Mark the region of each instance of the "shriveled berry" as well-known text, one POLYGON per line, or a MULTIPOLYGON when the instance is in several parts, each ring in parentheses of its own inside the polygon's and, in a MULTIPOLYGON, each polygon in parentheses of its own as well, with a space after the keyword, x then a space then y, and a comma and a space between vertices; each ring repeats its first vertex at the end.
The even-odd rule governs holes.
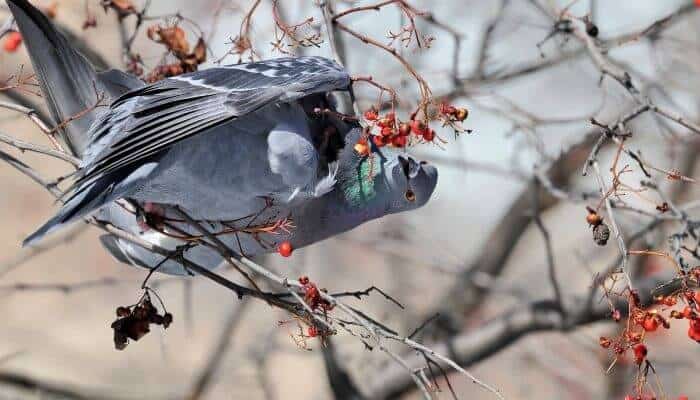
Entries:
POLYGON ((599 339, 599 345, 603 348, 609 348, 612 342, 611 341, 609 338, 603 337, 601 336, 599 339))
POLYGON ((298 278, 299 283, 302 285, 307 285, 310 281, 309 277, 307 276, 302 276, 298 278))
POLYGON ((284 257, 288 257, 292 255, 293 249, 292 244, 288 241, 283 241, 285 242, 280 243, 278 247, 278 253, 284 257))
POLYGON ((117 317, 121 317, 120 318, 129 316, 131 313, 130 309, 126 307, 121 306, 116 309, 116 313, 117 317))
POLYGON ((171 313, 165 313, 163 317, 163 324, 164 328, 168 328, 169 326, 173 321, 173 317, 171 313))
POLYGON ((635 358, 635 362, 639 365, 643 362, 646 357, 648 353, 648 351, 647 347, 643 344, 638 344, 633 347, 634 356, 635 358))
POLYGON ((599 30, 597 26, 593 23, 587 20, 586 25, 586 31, 589 36, 594 37, 594 38, 598 36, 599 32, 599 30))
POLYGON ((608 226, 604 223, 600 223, 593 228, 593 238, 596 244, 600 246, 605 246, 609 240, 610 234, 610 230, 608 226))

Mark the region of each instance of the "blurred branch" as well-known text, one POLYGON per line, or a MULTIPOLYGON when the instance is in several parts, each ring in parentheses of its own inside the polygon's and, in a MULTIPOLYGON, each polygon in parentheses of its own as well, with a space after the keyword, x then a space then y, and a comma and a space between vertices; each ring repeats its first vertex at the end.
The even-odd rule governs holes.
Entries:
POLYGON ((556 267, 554 259, 554 252, 550 234, 541 218, 541 208, 539 205, 539 196, 541 189, 540 185, 536 183, 533 189, 533 221, 541 233, 544 241, 548 270, 548 275, 551 286, 554 292, 554 302, 558 305, 563 318, 566 319, 566 309, 563 303, 564 300, 561 287, 558 279, 557 278, 556 267))
POLYGON ((87 226, 83 225, 79 225, 56 238, 52 238, 37 246, 24 248, 7 260, 0 263, 0 278, 4 275, 38 255, 39 255, 58 246, 69 243, 76 238, 86 230, 87 226))
MULTIPOLYGON (((16 139, 0 132, 0 141, 17 149, 22 152, 26 151, 43 154, 69 163, 77 167, 79 163, 78 159, 64 152, 16 139)), ((3 102, 0 102, 0 107, 4 107, 3 102)))
MULTIPOLYGON (((488 291, 479 285, 474 283, 472 277, 478 274, 484 274, 494 277, 499 275, 505 266, 508 258, 533 219, 525 214, 531 209, 533 192, 538 192, 539 203, 538 212, 543 212, 561 201, 557 197, 553 196, 536 181, 531 181, 515 200, 491 234, 485 239, 477 257, 466 267, 456 280, 455 286, 447 291, 442 300, 437 303, 442 305, 439 310, 431 310, 428 314, 440 313, 440 317, 434 327, 437 331, 428 329, 426 333, 445 334, 453 334, 461 330, 462 322, 483 300, 484 296, 488 291)), ((580 142, 563 153, 550 165, 545 174, 554 187, 565 187, 571 177, 585 160, 599 133, 597 129, 585 134, 580 142)))
POLYGON ((242 317, 249 303, 246 298, 231 309, 224 323, 216 343, 210 353, 208 360, 203 367, 200 374, 189 393, 185 397, 185 399, 192 400, 200 399, 205 394, 213 379, 219 369, 224 358, 231 348, 231 341, 235 331, 242 320, 242 317))
MULTIPOLYGON (((470 79, 475 80, 482 80, 486 77, 486 73, 485 69, 488 56, 487 52, 492 42, 493 34, 496 28, 501 21, 506 7, 507 7, 510 0, 498 0, 500 1, 495 15, 487 25, 481 40, 480 45, 478 45, 477 62, 477 67, 470 79)), ((455 77, 458 77, 456 67, 453 67, 455 77)), ((458 56, 458 51, 457 54, 455 58, 458 56)))
POLYGON ((325 344, 322 348, 322 353, 326 372, 331 390, 336 400, 361 400, 365 399, 350 375, 343 367, 341 362, 337 356, 334 342, 332 338, 328 338, 325 344))
POLYGON ((101 390, 82 388, 72 385, 41 380, 41 379, 14 372, 0 372, 0 385, 6 385, 18 388, 26 391, 34 395, 38 395, 42 398, 47 397, 55 397, 63 399, 88 400, 126 400, 130 398, 120 397, 106 394, 107 390, 101 390))

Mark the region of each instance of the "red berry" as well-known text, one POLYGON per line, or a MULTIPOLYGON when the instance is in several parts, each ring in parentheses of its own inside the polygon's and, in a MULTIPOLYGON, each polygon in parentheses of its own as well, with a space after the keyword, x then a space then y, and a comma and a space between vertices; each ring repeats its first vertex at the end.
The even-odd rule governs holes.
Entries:
POLYGON ((381 118, 377 123, 378 126, 382 128, 392 128, 394 124, 394 121, 390 119, 386 118, 381 118))
POLYGON ((682 318, 691 319, 693 313, 692 309, 688 306, 685 306, 681 313, 682 318))
POLYGON ((406 136, 410 135, 411 131, 411 127, 410 124, 406 123, 401 123, 399 126, 399 132, 398 132, 400 136, 406 136))
POLYGON ((403 136, 394 136, 392 139, 392 145, 396 147, 405 147, 407 143, 407 137, 403 136))
POLYGON ((318 288, 313 284, 309 284, 304 288, 305 294, 305 296, 309 298, 314 298, 318 296, 319 295, 318 288))
POLYGON ((365 111, 364 116, 365 119, 369 121, 374 121, 378 119, 378 115, 377 111, 372 108, 372 109, 365 111))
POLYGON ((638 344, 633 347, 633 349, 635 358, 635 362, 639 365, 643 362, 646 357, 648 352, 647 347, 643 344, 638 344))
POLYGON ((310 337, 315 337, 318 335, 318 331, 316 327, 315 326, 311 326, 308 328, 307 335, 310 337))
POLYGON ((696 341, 700 342, 700 320, 691 320, 689 323, 688 336, 692 339, 696 341))
POLYGON ((419 120, 412 120, 410 124, 412 132, 417 135, 422 136, 426 128, 426 126, 424 122, 419 120))
POLYGON ((435 131, 432 129, 429 128, 425 130, 423 134, 423 137, 426 141, 431 142, 434 140, 435 136, 435 131))
POLYGON ((308 277, 309 276, 302 276, 298 278, 300 285, 307 285, 310 281, 308 277))
POLYGON ((394 112, 390 112, 386 114, 385 118, 393 123, 395 120, 395 114, 394 112))
POLYGON ((629 395, 626 395, 624 399, 625 400, 635 400, 633 396, 629 395))
POLYGON ((699 8, 700 8, 700 0, 695 0, 694 3, 695 6, 699 8))
POLYGON ((688 396, 682 395, 678 397, 678 400, 689 400, 688 396))
POLYGON ((392 136, 394 133, 394 131, 392 127, 390 126, 386 126, 381 129, 381 135, 386 137, 387 136, 392 136))
POLYGON ((278 253, 284 257, 288 257, 292 255, 293 249, 292 245, 289 241, 285 241, 278 245, 278 253))
POLYGON ((8 34, 4 42, 3 47, 6 52, 15 52, 18 48, 22 42, 22 37, 19 32, 13 31, 8 34))
POLYGON ((386 145, 387 143, 384 136, 377 135, 373 135, 372 138, 373 143, 378 147, 382 147, 386 145))
POLYGON ((652 332, 654 331, 658 328, 659 324, 658 320, 657 319, 654 315, 648 315, 643 321, 642 326, 646 332, 652 332))
POLYGON ((446 103, 441 103, 440 106, 440 112, 443 114, 451 115, 455 113, 456 113, 457 109, 453 106, 446 103))

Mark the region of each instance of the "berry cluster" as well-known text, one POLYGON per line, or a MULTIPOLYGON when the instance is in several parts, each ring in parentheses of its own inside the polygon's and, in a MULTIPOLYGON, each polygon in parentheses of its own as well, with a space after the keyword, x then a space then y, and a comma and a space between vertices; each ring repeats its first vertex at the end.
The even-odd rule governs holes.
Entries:
POLYGON ((150 297, 147 292, 143 297, 140 302, 132 306, 121 306, 116 309, 117 320, 112 323, 111 327, 114 331, 114 342, 116 350, 122 350, 127 347, 129 339, 137 341, 150 332, 150 324, 161 325, 166 329, 169 327, 173 320, 172 314, 166 312, 161 315, 151 301, 150 297))
POLYGON ((321 296, 321 291, 325 292, 325 289, 318 289, 317 285, 309 280, 308 276, 303 276, 299 278, 299 282, 302 286, 302 290, 304 294, 304 300, 309 307, 313 310, 321 309, 325 312, 332 310, 334 306, 321 296))
MULTIPOLYGON (((317 285, 311 281, 307 276, 303 276, 298 279, 300 284, 302 285, 302 290, 304 294, 304 301, 313 311, 321 309, 324 313, 333 309, 334 305, 329 302, 321 296, 321 291, 325 292, 325 289, 318 289, 317 285)), ((307 336, 312 338, 320 336, 321 337, 329 336, 329 333, 312 324, 307 328, 307 336)))
MULTIPOLYGON (((689 327, 687 333, 688 337, 693 340, 700 343, 700 314, 698 314, 698 305, 700 305, 700 291, 695 291, 687 290, 680 295, 685 299, 687 305, 681 311, 675 310, 671 310, 670 317, 674 319, 687 319, 689 322, 689 327)), ((694 271, 696 275, 700 274, 700 267, 696 267, 694 271)))
POLYGON ((408 122, 398 121, 394 112, 390 112, 381 117, 376 109, 372 108, 364 113, 364 118, 370 125, 370 130, 374 131, 372 135, 372 141, 377 147, 390 146, 402 148, 407 146, 411 134, 418 138, 422 138, 425 142, 432 142, 436 137, 435 132, 423 121, 412 119, 408 122))
MULTIPOLYGON (((438 137, 435 131, 429 126, 428 121, 417 118, 415 111, 406 122, 399 120, 394 112, 389 112, 381 116, 376 108, 372 107, 363 114, 365 120, 369 125, 363 136, 354 147, 355 151, 359 154, 365 156, 371 151, 368 141, 370 137, 375 146, 379 147, 388 146, 400 148, 404 148, 412 142, 411 138, 418 142, 433 142, 438 137)), ((458 122, 463 122, 468 116, 468 111, 464 108, 459 108, 442 102, 439 107, 431 107, 436 113, 430 113, 445 124, 456 128, 458 122)))
MULTIPOLYGON (((628 349, 632 348, 634 353, 635 362, 639 365, 643 362, 647 354, 647 348, 643 343, 646 333, 655 331, 661 326, 666 329, 670 329, 670 324, 668 320, 662 316, 659 310, 655 309, 647 310, 640 307, 640 301, 637 292, 633 291, 629 294, 630 312, 628 328, 624 330, 620 337, 613 339, 601 337, 599 341, 600 346, 604 348, 611 348, 613 352, 616 356, 621 356, 625 354, 628 349)), ((676 305, 676 299, 672 297, 665 297, 657 299, 657 304, 670 307, 676 305)), ((620 319, 620 314, 619 310, 612 310, 611 316, 617 323, 620 319)))
MULTIPOLYGON (((622 357, 631 348, 635 364, 641 368, 643 363, 650 364, 647 360, 649 350, 644 341, 647 334, 656 331, 661 327, 668 330, 672 319, 686 319, 689 323, 688 333, 689 338, 700 343, 700 315, 698 311, 700 304, 700 290, 691 290, 687 289, 670 295, 655 297, 654 306, 648 309, 643 309, 637 292, 631 291, 628 299, 630 307, 630 312, 627 327, 619 337, 615 338, 600 337, 599 342, 601 347, 612 350, 616 357, 622 357), (683 308, 678 308, 680 302, 683 308)), ((640 394, 636 396, 627 395, 624 400, 657 400, 656 396, 640 394)), ((684 276, 696 281, 700 278, 700 267, 696 267, 684 276)), ((620 310, 613 310, 611 316, 616 322, 620 320, 620 310)), ((680 396, 677 400, 688 400, 687 396, 680 396)))

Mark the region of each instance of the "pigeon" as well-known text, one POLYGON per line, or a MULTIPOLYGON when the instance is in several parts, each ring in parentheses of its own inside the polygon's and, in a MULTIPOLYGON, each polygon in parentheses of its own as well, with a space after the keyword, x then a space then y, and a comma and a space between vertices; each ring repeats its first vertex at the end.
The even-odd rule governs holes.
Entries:
MULTIPOLYGON (((25 240, 24 245, 32 245, 48 234, 83 218, 92 217, 112 224, 167 249, 185 251, 188 258, 209 269, 220 265, 223 257, 213 248, 196 244, 207 238, 202 229, 242 255, 250 257, 275 251, 282 242, 296 249, 333 237, 382 216, 417 209, 428 202, 437 184, 437 168, 406 154, 404 148, 376 147, 366 136, 356 118, 346 118, 336 112, 333 92, 350 90, 351 80, 347 71, 332 60, 321 57, 287 57, 248 63, 220 66, 164 79, 148 86, 133 76, 117 70, 99 72, 53 27, 48 18, 25 0, 6 0, 24 39, 51 115, 57 122, 81 115, 58 130, 69 148, 81 161, 56 215, 25 240), (100 93, 109 101, 107 107, 93 107, 100 93), (370 152, 356 152, 357 142, 366 141, 370 152), (196 226, 183 218, 183 213, 196 222, 196 226)), ((188 274, 178 261, 154 254, 116 236, 104 235, 100 241, 119 261, 172 274, 188 274)))

